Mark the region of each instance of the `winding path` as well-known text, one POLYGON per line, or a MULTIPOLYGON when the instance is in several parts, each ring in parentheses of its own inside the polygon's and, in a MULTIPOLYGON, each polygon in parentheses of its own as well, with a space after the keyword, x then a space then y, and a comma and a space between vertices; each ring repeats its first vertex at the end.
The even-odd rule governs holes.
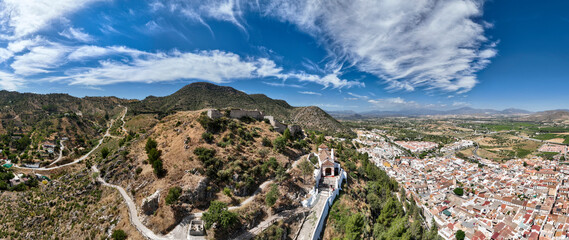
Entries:
MULTIPOLYGON (((135 202, 132 199, 122 187, 108 183, 98 175, 97 180, 103 184, 103 185, 117 189, 121 194, 129 210, 129 215, 131 222, 144 237, 151 239, 204 239, 203 237, 197 236, 189 236, 189 224, 193 218, 200 218, 204 212, 194 213, 187 216, 171 231, 166 235, 158 235, 144 225, 140 219, 135 202)), ((271 225, 270 223, 287 216, 291 213, 287 212, 285 213, 271 216, 270 218, 262 222, 258 226, 239 236, 239 239, 245 239, 254 234, 258 234, 271 225)), ((266 181, 260 185, 258 189, 249 197, 236 206, 229 207, 228 210, 234 210, 246 205, 253 201, 256 196, 261 193, 263 189, 270 185, 275 180, 271 179, 266 181)), ((308 155, 303 155, 296 159, 292 166, 286 171, 289 172, 294 168, 301 159, 308 155)), ((100 173, 96 166, 92 166, 93 172, 100 173)))
POLYGON ((64 147, 63 142, 67 140, 61 140, 60 143, 60 151, 59 156, 55 161, 48 165, 49 166, 50 166, 62 160, 63 156, 63 151, 64 147))
MULTIPOLYGON (((14 166, 14 167, 19 169, 38 170, 52 170, 57 169, 75 164, 80 162, 86 159, 101 146, 103 142, 106 137, 111 137, 110 130, 112 127, 115 121, 111 120, 110 126, 107 129, 105 133, 98 142, 98 144, 90 151, 86 154, 69 163, 53 167, 31 168, 18 166, 14 166)), ((121 118, 123 119, 127 112, 127 108, 125 106, 125 110, 121 118)), ((123 123, 124 125, 124 120, 123 123)))

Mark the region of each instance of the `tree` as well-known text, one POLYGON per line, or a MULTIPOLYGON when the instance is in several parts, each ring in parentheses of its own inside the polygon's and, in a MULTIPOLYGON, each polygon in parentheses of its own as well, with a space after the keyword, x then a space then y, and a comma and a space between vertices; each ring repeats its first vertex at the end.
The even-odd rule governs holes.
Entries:
POLYGON ((464 240, 465 238, 465 232, 461 230, 458 230, 456 233, 456 240, 464 240))
POLYGON ((358 213, 354 215, 350 216, 345 227, 346 233, 346 238, 344 239, 360 239, 363 232, 364 222, 365 224, 365 219, 363 215, 358 213))
POLYGON ((325 140, 324 135, 322 134, 320 135, 319 135, 316 141, 316 146, 318 146, 324 142, 325 140))
POLYGON ((232 212, 228 211, 227 204, 219 201, 212 201, 208 210, 209 211, 204 212, 202 216, 202 220, 204 220, 206 229, 210 229, 214 225, 216 225, 216 228, 225 229, 229 228, 233 226, 237 223, 238 219, 236 214, 232 212))
POLYGON ((155 161, 159 160, 161 156, 161 151, 156 149, 157 148, 152 148, 154 149, 150 149, 150 150, 147 154, 148 158, 148 162, 152 165, 153 165, 155 161))
POLYGON ((306 175, 308 175, 312 173, 314 169, 313 165, 309 162, 307 160, 303 160, 298 166, 300 170, 301 170, 303 175, 303 178, 306 182, 306 175))
POLYGON ((103 147, 101 150, 101 155, 103 159, 107 159, 106 158, 110 153, 109 149, 107 147, 103 147))
POLYGON ((285 152, 283 151, 287 148, 286 147, 287 142, 286 144, 287 139, 282 136, 278 136, 273 142, 273 148, 279 152, 285 152))
POLYGON ((155 163, 152 163, 152 166, 154 170, 155 175, 160 178, 164 176, 165 174, 165 170, 163 168, 163 163, 161 159, 158 159, 153 162, 155 163))
POLYGON ((287 129, 289 128, 285 129, 285 131, 284 131, 282 136, 287 140, 290 140, 288 141, 292 140, 292 136, 289 129, 287 129))
POLYGON ((464 192, 463 188, 457 187, 459 188, 455 188, 453 191, 455 194, 459 196, 463 196, 464 192))
POLYGON ((123 230, 119 229, 114 229, 111 238, 114 240, 123 240, 127 239, 127 235, 123 230))
POLYGON ((278 187, 276 184, 272 184, 271 187, 270 191, 267 194, 265 199, 265 203, 269 206, 271 207, 275 204, 279 197, 279 194, 278 187))
POLYGON ((179 198, 182 192, 182 190, 180 187, 176 186, 169 189, 168 195, 166 196, 166 200, 165 200, 167 205, 170 205, 178 201, 179 198))
POLYGON ((148 138, 148 139, 145 146, 146 153, 150 153, 148 152, 152 149, 156 149, 157 147, 157 142, 151 138, 148 138))

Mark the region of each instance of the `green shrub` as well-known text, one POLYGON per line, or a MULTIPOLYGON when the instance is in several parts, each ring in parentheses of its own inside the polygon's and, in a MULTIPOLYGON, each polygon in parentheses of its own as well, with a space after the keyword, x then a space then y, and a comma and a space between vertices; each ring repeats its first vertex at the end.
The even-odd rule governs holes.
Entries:
POLYGON ((206 143, 211 144, 213 142, 214 138, 213 134, 208 132, 204 132, 202 135, 202 138, 206 143))
POLYGON ((152 149, 156 149, 157 147, 157 142, 151 138, 148 138, 147 143, 146 141, 145 149, 146 153, 150 153, 148 152, 152 149))
POLYGON ((276 184, 272 184, 271 187, 270 191, 266 194, 265 201, 266 204, 271 207, 275 204, 279 197, 279 194, 278 187, 276 184))
POLYGON ((463 188, 457 187, 459 188, 455 188, 453 191, 455 194, 459 196, 463 196, 464 192, 463 188))
POLYGON ((101 150, 101 155, 103 159, 107 159, 106 158, 110 153, 109 149, 107 147, 103 147, 101 150))
POLYGON ((169 205, 170 205, 177 202, 182 192, 182 190, 180 187, 176 186, 169 189, 168 195, 166 197, 166 204, 169 205))
POLYGON ((127 239, 128 236, 127 235, 123 230, 119 229, 114 229, 111 238, 114 240, 123 240, 127 239))

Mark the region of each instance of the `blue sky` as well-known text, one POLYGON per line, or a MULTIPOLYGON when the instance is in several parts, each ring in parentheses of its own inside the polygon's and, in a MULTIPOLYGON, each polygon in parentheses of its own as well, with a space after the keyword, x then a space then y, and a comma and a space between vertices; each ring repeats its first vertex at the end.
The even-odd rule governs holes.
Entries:
POLYGON ((501 109, 515 107, 534 111, 567 108, 569 81, 569 1, 549 1, 547 5, 525 0, 482 1, 478 0, 449 1, 343 1, 280 0, 270 1, 97 0, 0 0, 0 89, 42 93, 62 92, 77 96, 112 96, 141 99, 149 95, 165 96, 192 82, 205 81, 234 87, 248 93, 263 93, 273 98, 283 99, 296 106, 316 105, 328 110, 399 110, 419 108, 450 109, 468 107, 501 109))

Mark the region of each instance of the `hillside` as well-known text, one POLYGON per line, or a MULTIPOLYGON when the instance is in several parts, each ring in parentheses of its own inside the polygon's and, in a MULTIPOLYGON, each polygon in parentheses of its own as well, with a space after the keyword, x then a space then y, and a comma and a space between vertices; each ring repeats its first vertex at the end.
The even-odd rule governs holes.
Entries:
POLYGON ((546 122, 562 122, 569 121, 569 111, 565 110, 553 110, 549 111, 545 111, 536 113, 526 117, 521 118, 521 120, 527 121, 546 122))
POLYGON ((135 102, 130 105, 133 114, 141 114, 148 113, 157 114, 163 116, 179 111, 190 111, 211 108, 239 108, 252 110, 256 109, 262 111, 267 115, 271 115, 285 123, 297 124, 301 126, 305 129, 312 130, 334 134, 350 134, 351 131, 318 107, 295 107, 291 106, 285 101, 272 99, 262 94, 247 94, 230 87, 220 86, 208 83, 200 82, 189 84, 171 95, 163 97, 149 97, 139 102, 135 102))
POLYGON ((120 110, 117 106, 128 101, 112 97, 93 97, 79 98, 64 94, 40 94, 0 91, 0 147, 5 157, 14 161, 31 162, 46 164, 55 157, 56 149, 48 151, 42 147, 43 143, 47 142, 58 147, 60 140, 67 138, 65 145, 67 149, 78 150, 74 152, 65 152, 66 157, 72 155, 79 156, 82 152, 78 148, 87 149, 92 146, 92 140, 99 136, 110 117, 117 114, 120 110))
MULTIPOLYGON (((103 147, 110 149, 110 154, 104 158, 98 153, 94 161, 101 171, 101 176, 109 182, 123 187, 129 191, 139 209, 146 209, 147 214, 143 215, 145 226, 157 233, 169 233, 182 219, 191 213, 205 211, 212 201, 220 201, 231 206, 237 205, 252 195, 261 184, 270 179, 281 179, 282 183, 278 189, 292 194, 277 201, 276 206, 298 206, 300 193, 308 193, 291 177, 284 178, 284 170, 289 167, 291 162, 309 150, 310 139, 304 140, 288 141, 286 149, 280 150, 272 145, 281 134, 272 130, 271 125, 263 121, 245 121, 223 118, 214 121, 206 117, 203 111, 183 111, 164 117, 158 122, 143 120, 138 116, 153 118, 149 115, 140 115, 126 120, 125 126, 129 131, 136 128, 140 134, 123 139, 115 138, 109 140, 103 147), (158 174, 154 162, 159 160, 151 160, 147 147, 149 142, 154 142, 163 174, 158 174), (160 194, 153 209, 144 207, 144 199, 152 196, 158 190, 160 194), (180 189, 178 197, 171 203, 167 195, 176 188, 180 189), (142 128, 136 127, 140 121, 152 123, 142 128)), ((263 204, 263 196, 252 200, 261 202, 241 209, 238 226, 245 227, 257 223, 271 214, 271 209, 263 204)))

